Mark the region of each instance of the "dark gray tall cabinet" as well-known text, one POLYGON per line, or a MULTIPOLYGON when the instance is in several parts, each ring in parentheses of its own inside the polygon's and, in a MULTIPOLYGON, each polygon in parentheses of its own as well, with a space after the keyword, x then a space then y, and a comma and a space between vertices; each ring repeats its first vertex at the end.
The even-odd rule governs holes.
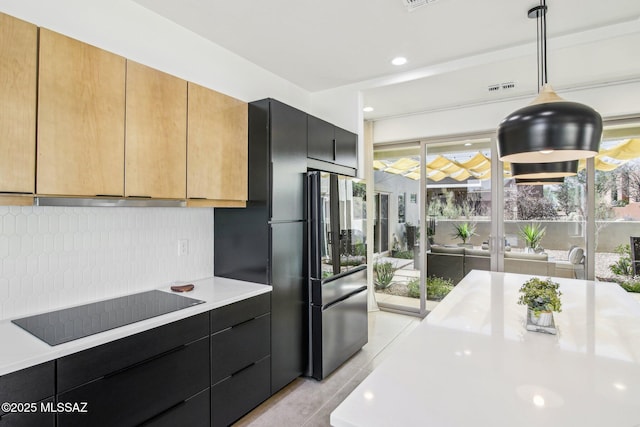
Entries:
POLYGON ((307 114, 270 98, 249 103, 249 200, 245 209, 214 209, 214 275, 272 285, 271 309, 271 392, 274 393, 303 373, 307 359, 307 294, 305 263, 306 254, 305 183, 307 148, 307 114))

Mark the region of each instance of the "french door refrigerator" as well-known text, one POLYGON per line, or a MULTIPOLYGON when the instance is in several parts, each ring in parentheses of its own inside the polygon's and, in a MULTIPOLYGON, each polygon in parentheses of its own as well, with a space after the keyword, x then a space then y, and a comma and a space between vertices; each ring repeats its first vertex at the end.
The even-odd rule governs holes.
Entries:
POLYGON ((307 173, 307 208, 309 292, 309 362, 306 374, 319 380, 323 379, 364 346, 368 339, 366 261, 366 248, 365 244, 366 216, 364 197, 365 187, 363 183, 348 177, 317 171, 307 173))

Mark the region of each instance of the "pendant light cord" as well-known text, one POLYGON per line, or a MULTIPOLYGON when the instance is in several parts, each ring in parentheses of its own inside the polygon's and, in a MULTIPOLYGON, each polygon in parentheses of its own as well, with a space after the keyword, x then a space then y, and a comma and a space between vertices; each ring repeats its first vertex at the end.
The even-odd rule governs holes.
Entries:
POLYGON ((547 59, 547 34, 546 17, 547 9, 546 4, 546 0, 542 0, 542 6, 543 6, 541 19, 542 25, 543 52, 543 84, 548 84, 547 59))
POLYGON ((547 11, 546 0, 540 0, 540 5, 536 13, 537 26, 536 24, 537 57, 538 93, 543 86, 548 83, 547 54, 547 44, 546 21, 546 13, 547 11))

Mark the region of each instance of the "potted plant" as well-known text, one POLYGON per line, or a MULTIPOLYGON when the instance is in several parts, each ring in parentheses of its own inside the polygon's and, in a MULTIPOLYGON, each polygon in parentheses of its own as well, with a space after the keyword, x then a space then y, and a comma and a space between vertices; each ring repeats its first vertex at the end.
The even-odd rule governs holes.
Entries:
POLYGON ((561 302, 560 298, 561 294, 558 283, 552 281, 551 278, 543 279, 534 277, 525 282, 521 287, 519 291, 521 295, 518 300, 518 304, 525 305, 528 307, 528 319, 535 325, 545 327, 551 326, 553 322, 553 311, 561 312, 561 302))
POLYGON ((529 252, 532 253, 537 251, 540 247, 540 243, 546 232, 546 227, 542 227, 540 223, 536 224, 532 223, 530 224, 526 224, 519 229, 519 236, 523 238, 526 243, 525 252, 529 252))
POLYGON ((468 246, 467 242, 472 236, 476 235, 475 231, 476 227, 474 224, 470 224, 466 222, 462 223, 454 224, 454 232, 452 235, 452 237, 462 240, 462 244, 458 244, 461 246, 468 246))

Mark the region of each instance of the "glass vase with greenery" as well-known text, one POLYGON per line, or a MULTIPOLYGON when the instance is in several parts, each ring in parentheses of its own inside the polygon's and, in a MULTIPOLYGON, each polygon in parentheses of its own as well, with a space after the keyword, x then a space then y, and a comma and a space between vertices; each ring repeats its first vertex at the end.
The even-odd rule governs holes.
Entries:
POLYGON ((517 304, 526 305, 532 314, 531 320, 536 323, 542 326, 547 326, 551 324, 552 312, 561 312, 561 302, 560 297, 562 294, 559 289, 559 284, 551 280, 551 278, 543 279, 534 277, 525 282, 519 290, 520 296, 517 304))

